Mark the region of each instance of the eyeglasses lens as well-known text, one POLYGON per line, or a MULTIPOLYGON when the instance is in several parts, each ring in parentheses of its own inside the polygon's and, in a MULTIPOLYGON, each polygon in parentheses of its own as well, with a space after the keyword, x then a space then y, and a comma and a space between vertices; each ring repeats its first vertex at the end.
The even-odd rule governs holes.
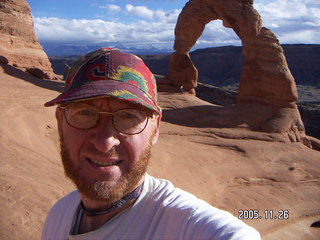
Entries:
POLYGON ((113 120, 114 126, 118 131, 123 133, 126 134, 135 134, 139 133, 145 129, 147 122, 147 117, 146 113, 135 109, 124 109, 122 110, 116 111, 113 117, 113 120))
POLYGON ((130 135, 137 134, 143 131, 147 124, 148 120, 147 115, 145 112, 135 109, 122 109, 117 111, 113 113, 104 112, 100 112, 98 108, 87 104, 77 103, 71 103, 66 106, 65 111, 66 119, 68 123, 72 126, 76 128, 83 129, 88 129, 94 127, 97 123, 100 117, 100 114, 108 114, 112 115, 113 123, 115 129, 121 133, 130 135))
POLYGON ((96 124, 99 119, 99 111, 95 108, 89 105, 83 104, 68 104, 66 108, 66 118, 69 124, 74 127, 81 129, 87 129, 91 128, 96 124))

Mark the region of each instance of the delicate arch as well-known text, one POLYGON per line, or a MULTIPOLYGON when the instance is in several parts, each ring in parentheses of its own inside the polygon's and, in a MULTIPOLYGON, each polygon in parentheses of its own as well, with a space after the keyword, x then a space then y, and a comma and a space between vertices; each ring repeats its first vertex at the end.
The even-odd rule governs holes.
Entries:
POLYGON ((189 52, 203 32, 205 25, 211 21, 219 19, 222 20, 225 27, 232 28, 239 37, 242 43, 244 59, 238 93, 238 103, 245 102, 260 102, 275 105, 281 107, 285 107, 296 108, 297 91, 294 79, 288 67, 283 51, 276 36, 268 29, 262 26, 261 15, 254 9, 252 0, 190 0, 184 7, 178 18, 175 30, 175 39, 174 48, 175 52, 171 55, 168 72, 165 83, 172 86, 179 88, 183 85, 184 90, 193 93, 197 85, 198 76, 198 72, 190 59, 189 52))

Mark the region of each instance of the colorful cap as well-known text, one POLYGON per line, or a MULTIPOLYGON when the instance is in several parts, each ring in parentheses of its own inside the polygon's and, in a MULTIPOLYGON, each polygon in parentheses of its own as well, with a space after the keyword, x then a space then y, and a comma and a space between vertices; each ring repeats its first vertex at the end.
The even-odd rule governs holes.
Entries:
POLYGON ((65 77, 66 81, 63 93, 56 98, 46 103, 45 106, 50 106, 67 102, 75 101, 79 101, 101 97, 112 97, 142 105, 160 114, 162 109, 157 105, 157 91, 155 78, 148 68, 140 58, 134 55, 122 52, 118 49, 108 48, 101 48, 99 50, 89 53, 77 61, 71 68, 65 77))

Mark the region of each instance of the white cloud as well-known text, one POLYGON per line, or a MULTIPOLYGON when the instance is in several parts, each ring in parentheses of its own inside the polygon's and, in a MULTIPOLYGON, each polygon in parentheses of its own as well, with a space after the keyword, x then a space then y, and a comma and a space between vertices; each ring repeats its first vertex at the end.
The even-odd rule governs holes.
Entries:
POLYGON ((308 25, 312 25, 317 28, 320 27, 320 2, 314 0, 312 1, 290 0, 276 0, 265 3, 265 1, 257 0, 254 5, 259 12, 262 17, 263 21, 263 25, 272 29, 273 24, 274 25, 278 26, 276 31, 284 33, 287 32, 298 31, 299 33, 301 29, 309 29, 308 25))
POLYGON ((143 18, 152 19, 154 14, 154 11, 147 8, 148 7, 142 6, 134 6, 130 4, 128 4, 125 6, 127 13, 143 18))
POLYGON ((181 11, 182 10, 175 9, 167 12, 160 10, 155 11, 153 17, 154 21, 163 22, 172 24, 176 24, 177 19, 181 11))
POLYGON ((156 22, 173 23, 175 24, 179 15, 181 11, 182 10, 174 9, 170 11, 156 10, 152 10, 144 6, 134 6, 130 4, 128 4, 124 7, 126 8, 126 13, 133 16, 139 17, 143 19, 151 20, 156 22))
MULTIPOLYGON (((154 44, 154 46, 164 46, 168 48, 172 48, 174 40, 174 30, 177 18, 181 10, 174 9, 167 11, 157 9, 153 10, 143 6, 135 6, 128 4, 121 8, 121 7, 110 2, 103 7, 108 11, 112 12, 115 20, 92 20, 80 19, 68 20, 60 18, 34 18, 34 23, 36 32, 40 40, 62 41, 75 42, 86 42, 91 43, 105 41, 116 41, 121 43, 144 44, 154 44), (125 14, 132 17, 130 22, 122 19, 125 14)), ((320 4, 319 0, 254 0, 254 6, 262 17, 264 26, 270 29, 276 34, 279 39, 281 44, 288 43, 320 43, 320 4)), ((233 31, 222 26, 221 21, 213 21, 208 24, 196 47, 207 47, 219 45, 239 45, 241 42, 233 31)))
POLYGON ((77 19, 69 20, 57 18, 35 18, 34 20, 35 30, 39 39, 43 41, 80 42, 96 43, 104 41, 111 42, 117 42, 134 44, 135 43, 141 44, 142 43, 159 45, 168 44, 169 41, 169 47, 173 45, 174 37, 173 29, 175 25, 173 24, 166 24, 166 25, 155 22, 151 22, 141 21, 128 24, 117 22, 98 20, 93 20, 77 19))
POLYGON ((108 4, 107 3, 106 8, 109 13, 116 13, 120 11, 121 11, 121 7, 117 5, 112 4, 108 4))
MULTIPOLYGON (((281 44, 288 43, 307 43, 320 44, 320 1, 316 0, 309 0, 305 1, 297 0, 254 0, 254 6, 262 17, 264 26, 268 28, 276 34, 281 44)), ((206 44, 208 46, 212 44, 211 46, 220 45, 224 43, 226 45, 230 44, 239 45, 241 42, 232 30, 224 28, 218 21, 208 23, 203 34, 197 43, 200 45, 206 44)))
MULTIPOLYGON (((106 5, 98 6, 98 8, 102 9, 106 9, 106 12, 111 15, 114 15, 120 12, 121 11, 121 7, 117 5, 112 4, 108 4, 106 5)), ((100 18, 104 17, 105 16, 101 16, 100 14, 100 18)), ((97 16, 99 16, 98 14, 97 16)))

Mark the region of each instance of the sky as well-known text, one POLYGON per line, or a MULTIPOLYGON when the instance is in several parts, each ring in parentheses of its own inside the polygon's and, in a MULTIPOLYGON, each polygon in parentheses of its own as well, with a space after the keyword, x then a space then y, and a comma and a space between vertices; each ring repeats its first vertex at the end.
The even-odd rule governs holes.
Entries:
MULTIPOLYGON (((41 42, 69 43, 75 44, 118 43, 130 46, 152 46, 161 49, 172 49, 174 40, 174 30, 177 18, 187 0, 63 0, 27 0, 31 8, 36 34, 41 42)), ((268 28, 276 34, 281 44, 320 44, 320 0, 254 0, 254 7, 262 17, 264 27, 268 28)), ((207 24, 204 32, 193 49, 208 47, 233 45, 238 46, 242 44, 232 29, 223 27, 220 19, 207 24)))

